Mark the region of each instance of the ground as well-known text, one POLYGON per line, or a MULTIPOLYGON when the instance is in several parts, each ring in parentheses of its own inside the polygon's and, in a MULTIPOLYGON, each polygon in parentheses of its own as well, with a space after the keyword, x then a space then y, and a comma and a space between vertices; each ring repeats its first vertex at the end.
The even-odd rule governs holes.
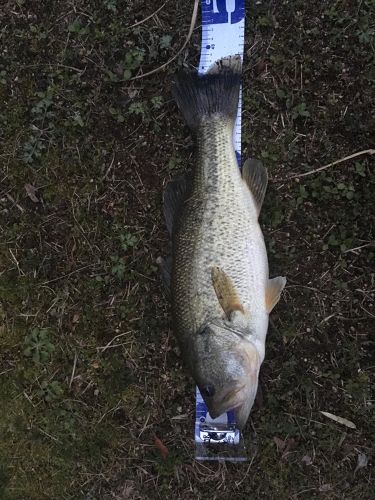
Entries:
POLYGON ((162 65, 179 50, 189 29, 192 3, 103 0, 49 1, 5 0, 0 13, 1 267, 0 384, 0 497, 5 499, 292 498, 374 498, 373 472, 375 429, 370 380, 374 371, 374 340, 370 335, 374 317, 373 230, 374 159, 366 154, 302 178, 300 174, 374 146, 374 0, 322 2, 248 2, 244 73, 243 139, 244 155, 261 158, 271 174, 261 221, 269 254, 271 275, 286 275, 289 283, 272 315, 257 404, 244 433, 251 460, 242 465, 195 462, 193 440, 194 384, 184 370, 171 327, 168 298, 159 279, 156 260, 170 251, 162 214, 162 189, 169 179, 194 164, 194 141, 171 98, 171 76, 178 67, 197 65, 200 44, 199 18, 189 46, 167 67, 148 77, 132 79, 162 65), (355 429, 326 417, 322 410, 355 423, 355 429), (170 451, 166 460, 154 442, 155 434, 170 451))

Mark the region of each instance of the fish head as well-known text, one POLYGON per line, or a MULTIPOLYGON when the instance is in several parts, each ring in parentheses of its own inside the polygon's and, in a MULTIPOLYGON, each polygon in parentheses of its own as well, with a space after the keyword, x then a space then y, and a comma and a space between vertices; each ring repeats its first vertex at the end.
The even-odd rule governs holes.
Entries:
POLYGON ((242 429, 246 423, 255 399, 258 385, 258 378, 261 361, 259 354, 254 344, 249 340, 249 336, 244 335, 223 323, 208 324, 196 337, 194 357, 191 361, 192 373, 212 418, 216 418, 227 411, 235 410, 237 426, 242 429))

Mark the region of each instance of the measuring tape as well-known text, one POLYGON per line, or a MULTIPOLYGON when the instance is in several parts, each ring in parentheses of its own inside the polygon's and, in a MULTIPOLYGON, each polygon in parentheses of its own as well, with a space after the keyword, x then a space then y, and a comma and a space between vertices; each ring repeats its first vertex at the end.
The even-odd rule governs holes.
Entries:
MULTIPOLYGON (((244 42, 245 10, 245 0, 201 0, 202 24, 202 37, 201 52, 198 73, 205 74, 213 63, 224 57, 232 55, 240 55, 243 60, 244 42)), ((196 391, 196 411, 195 428, 196 460, 221 460, 242 461, 247 459, 244 449, 240 431, 236 428, 234 411, 229 411, 215 419, 210 418, 207 408, 197 386, 196 391), (221 454, 211 453, 207 445, 225 445, 232 451, 221 454)), ((242 100, 240 91, 239 102, 233 137, 234 147, 239 167, 241 156, 241 120, 242 100)))
MULTIPOLYGON (((245 12, 245 0, 201 0, 202 22, 202 35, 201 52, 198 73, 203 74, 208 71, 211 65, 220 59, 227 56, 234 55, 240 55, 243 60, 244 42, 245 12)), ((241 121, 242 99, 242 92, 240 91, 238 110, 234 131, 234 145, 238 162, 240 163, 241 153, 241 121)))

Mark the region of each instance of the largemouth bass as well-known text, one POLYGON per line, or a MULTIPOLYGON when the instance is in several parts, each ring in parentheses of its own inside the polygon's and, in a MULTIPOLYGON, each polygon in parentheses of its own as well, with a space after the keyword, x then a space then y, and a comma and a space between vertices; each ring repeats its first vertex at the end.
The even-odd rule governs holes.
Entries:
POLYGON ((196 132, 198 151, 192 177, 183 176, 169 183, 164 194, 164 211, 168 228, 172 236, 173 252, 171 279, 172 312, 175 332, 185 361, 200 390, 212 419, 234 408, 238 427, 243 428, 247 420, 257 392, 259 370, 265 355, 265 341, 268 327, 269 313, 278 301, 287 280, 282 277, 269 279, 268 263, 265 245, 258 218, 266 190, 268 178, 266 169, 257 160, 247 160, 240 173, 233 145, 233 131, 237 110, 241 77, 241 61, 239 57, 229 57, 217 62, 205 76, 187 72, 176 74, 173 91, 175 99, 188 125, 196 132))

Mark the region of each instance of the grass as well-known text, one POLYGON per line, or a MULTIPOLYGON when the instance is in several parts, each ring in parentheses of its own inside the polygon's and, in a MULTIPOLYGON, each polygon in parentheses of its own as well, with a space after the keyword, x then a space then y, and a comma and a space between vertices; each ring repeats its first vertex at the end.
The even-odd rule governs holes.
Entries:
POLYGON ((80 498, 136 499, 157 498, 372 498, 374 425, 373 408, 373 341, 370 324, 373 319, 373 158, 362 156, 306 178, 286 179, 360 150, 373 148, 372 83, 374 48, 373 1, 306 4, 302 2, 248 4, 244 82, 243 138, 245 155, 261 158, 272 176, 261 216, 272 272, 288 276, 287 290, 273 314, 261 379, 262 396, 244 433, 253 459, 246 465, 199 463, 193 461, 194 385, 184 371, 171 329, 168 304, 156 267, 157 257, 167 254, 169 244, 162 217, 161 192, 168 179, 192 165, 194 143, 170 96, 171 76, 178 66, 197 62, 200 42, 197 29, 188 48, 167 70, 133 82, 131 77, 154 68, 168 60, 181 47, 181 27, 189 28, 190 5, 176 9, 169 3, 147 22, 136 24, 154 11, 152 5, 118 0, 61 2, 52 0, 49 12, 34 0, 8 0, 0 15, 0 70, 1 209, 0 435, 0 496, 5 499, 80 498), (355 431, 325 418, 319 411, 330 412, 356 423, 355 431), (164 461, 153 442, 156 434, 170 450, 164 461))

